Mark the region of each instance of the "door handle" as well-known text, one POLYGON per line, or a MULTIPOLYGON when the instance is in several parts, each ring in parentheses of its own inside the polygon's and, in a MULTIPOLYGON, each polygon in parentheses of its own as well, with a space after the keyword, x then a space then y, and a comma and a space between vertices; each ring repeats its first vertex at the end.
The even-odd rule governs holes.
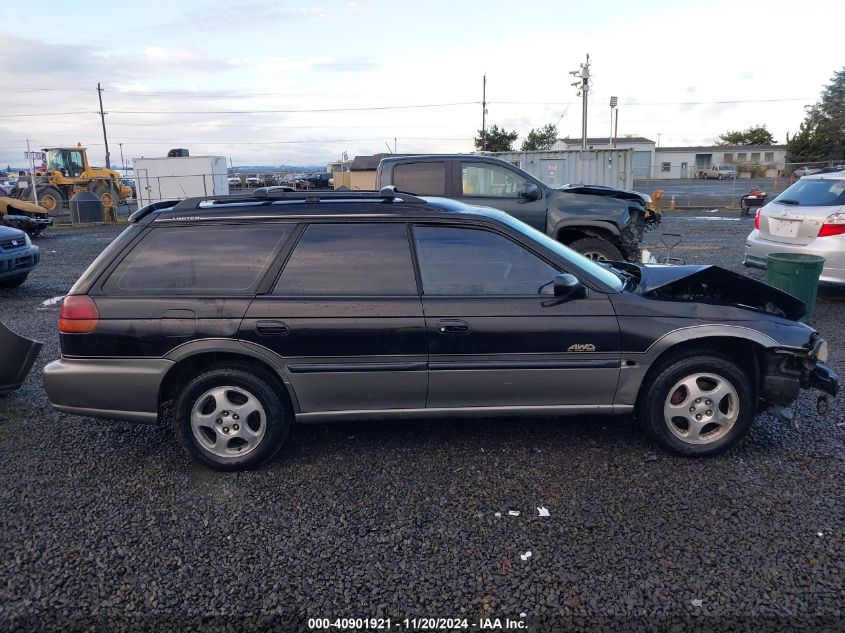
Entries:
POLYGON ((269 320, 256 321, 255 329, 258 334, 265 335, 285 335, 289 333, 289 329, 287 325, 281 321, 269 320))
POLYGON ((438 328, 441 333, 466 333, 470 332, 470 327, 466 322, 459 320, 442 320, 438 322, 438 328))

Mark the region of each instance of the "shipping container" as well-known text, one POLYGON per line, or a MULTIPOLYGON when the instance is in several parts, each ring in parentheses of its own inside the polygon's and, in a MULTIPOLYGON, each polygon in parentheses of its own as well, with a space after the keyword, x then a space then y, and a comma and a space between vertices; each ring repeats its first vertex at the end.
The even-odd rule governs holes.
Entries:
POLYGON ((570 184, 598 185, 626 189, 633 189, 633 149, 611 149, 579 150, 556 150, 529 152, 518 151, 508 152, 484 153, 512 163, 534 176, 549 186, 555 188, 570 184))

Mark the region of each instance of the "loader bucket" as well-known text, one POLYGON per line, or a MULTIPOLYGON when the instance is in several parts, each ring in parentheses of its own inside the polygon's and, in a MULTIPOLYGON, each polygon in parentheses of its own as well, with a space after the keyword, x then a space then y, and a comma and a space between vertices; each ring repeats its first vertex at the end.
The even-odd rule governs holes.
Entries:
POLYGON ((0 321, 0 394, 4 394, 14 390, 21 386, 41 348, 42 343, 22 337, 7 328, 4 324, 0 321))

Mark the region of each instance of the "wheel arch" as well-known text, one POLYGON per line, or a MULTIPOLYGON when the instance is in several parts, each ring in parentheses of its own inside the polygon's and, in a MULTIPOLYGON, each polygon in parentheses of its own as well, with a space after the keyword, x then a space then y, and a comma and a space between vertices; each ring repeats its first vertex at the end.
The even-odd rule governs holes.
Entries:
POLYGON ((645 386, 651 384, 651 379, 677 357, 697 353, 716 353, 735 363, 747 376, 752 387, 755 401, 760 392, 761 362, 762 355, 768 346, 758 337, 754 337, 723 333, 714 335, 705 335, 678 341, 661 349, 650 363, 642 378, 637 390, 635 405, 639 410, 641 396, 645 391, 645 386))
POLYGON ((610 223, 566 222, 560 222, 555 226, 554 235, 556 240, 564 244, 570 244, 578 239, 589 237, 603 239, 613 244, 616 244, 621 234, 616 226, 610 223))
POLYGON ((681 328, 671 331, 655 341, 645 352, 634 354, 622 353, 622 368, 615 403, 627 405, 637 405, 643 384, 648 384, 648 378, 672 356, 692 350, 715 351, 738 363, 740 367, 750 372, 749 377, 755 392, 759 394, 761 369, 761 360, 765 351, 778 345, 776 341, 767 335, 752 329, 741 326, 711 324, 681 328))
POLYGON ((245 367, 264 376, 279 388, 280 393, 294 415, 299 412, 299 406, 293 390, 283 371, 266 357, 253 350, 241 346, 233 341, 239 348, 206 349, 206 346, 196 346, 190 349, 179 349, 167 357, 175 362, 165 375, 159 388, 159 399, 158 403, 160 420, 168 422, 172 412, 172 406, 180 385, 197 373, 214 365, 233 364, 245 367))

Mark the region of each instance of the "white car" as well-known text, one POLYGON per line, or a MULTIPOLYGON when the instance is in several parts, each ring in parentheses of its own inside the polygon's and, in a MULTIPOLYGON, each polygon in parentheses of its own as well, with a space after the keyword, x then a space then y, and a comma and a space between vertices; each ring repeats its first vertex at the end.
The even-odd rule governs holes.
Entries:
POLYGON ((799 178, 810 175, 818 173, 820 169, 807 166, 804 166, 798 169, 793 172, 793 176, 799 178))
POLYGON ((258 175, 251 175, 246 177, 246 185, 249 187, 257 187, 261 185, 261 177, 258 175))
POLYGON ((750 267, 765 269, 767 265, 767 255, 771 253, 795 253, 821 256, 826 260, 820 278, 821 283, 845 284, 845 170, 837 172, 821 173, 802 177, 771 202, 757 210, 754 229, 747 238, 744 265, 750 267))

